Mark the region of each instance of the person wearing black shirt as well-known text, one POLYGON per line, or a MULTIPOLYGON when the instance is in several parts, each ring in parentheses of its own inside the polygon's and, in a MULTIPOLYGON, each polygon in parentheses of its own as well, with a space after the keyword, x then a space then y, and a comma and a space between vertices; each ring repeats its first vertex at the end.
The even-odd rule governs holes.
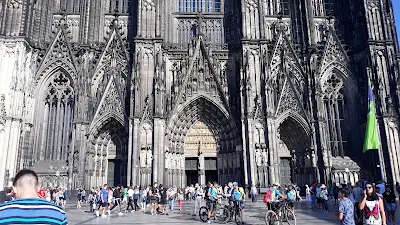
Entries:
POLYGON ((120 187, 118 186, 119 187, 114 188, 113 193, 114 203, 111 209, 109 210, 112 211, 117 205, 119 208, 119 214, 123 213, 121 211, 121 198, 120 187))
POLYGON ((167 194, 167 189, 162 186, 162 184, 159 185, 160 202, 159 202, 162 212, 162 214, 168 215, 167 194))
POLYGON ((396 197, 394 193, 391 189, 389 185, 387 185, 383 194, 383 198, 385 205, 385 207, 388 213, 388 217, 389 223, 395 223, 395 219, 396 203, 396 197))

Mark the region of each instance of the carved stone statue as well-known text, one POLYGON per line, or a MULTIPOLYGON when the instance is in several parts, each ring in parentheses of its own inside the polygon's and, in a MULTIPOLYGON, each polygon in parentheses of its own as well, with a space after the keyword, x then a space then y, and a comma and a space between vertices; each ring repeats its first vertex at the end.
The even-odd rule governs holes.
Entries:
POLYGON ((142 168, 146 167, 146 156, 147 154, 145 150, 141 150, 140 157, 140 165, 142 168))
POLYGON ((204 157, 199 157, 199 168, 200 170, 204 169, 204 165, 205 167, 204 162, 204 157))
POLYGON ((267 150, 265 150, 262 152, 262 157, 264 165, 265 164, 269 163, 268 162, 267 150))
POLYGON ((185 166, 185 159, 184 155, 180 155, 180 169, 184 170, 185 166))
POLYGON ((170 158, 170 154, 171 153, 167 152, 165 154, 165 165, 166 169, 169 169, 170 167, 170 160, 169 162, 170 158))
POLYGON ((153 156, 152 155, 152 150, 150 149, 151 150, 147 150, 147 167, 151 167, 152 165, 153 156))
POLYGON ((261 166, 262 162, 261 154, 259 150, 257 149, 256 148, 255 155, 256 165, 259 166, 261 166))

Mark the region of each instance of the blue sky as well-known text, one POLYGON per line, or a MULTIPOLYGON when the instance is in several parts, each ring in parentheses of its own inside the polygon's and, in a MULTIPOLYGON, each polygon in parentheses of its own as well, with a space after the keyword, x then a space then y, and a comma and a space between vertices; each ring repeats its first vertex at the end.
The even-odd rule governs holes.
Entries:
POLYGON ((393 5, 394 9, 395 23, 396 21, 397 33, 400 38, 400 0, 392 0, 393 5))

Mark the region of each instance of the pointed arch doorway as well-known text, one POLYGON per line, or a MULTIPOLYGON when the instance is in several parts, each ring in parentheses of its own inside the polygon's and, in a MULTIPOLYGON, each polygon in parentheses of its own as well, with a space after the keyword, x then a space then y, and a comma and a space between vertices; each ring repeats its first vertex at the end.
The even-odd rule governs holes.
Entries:
POLYGON ((194 183, 204 184, 209 181, 209 182, 218 181, 217 162, 217 145, 216 140, 213 134, 210 129, 205 123, 201 121, 196 121, 191 127, 185 139, 185 143, 184 148, 186 185, 196 184, 194 183))
POLYGON ((288 116, 280 123, 278 131, 278 147, 279 165, 280 183, 283 184, 295 183, 302 186, 303 185, 311 183, 313 180, 312 162, 311 161, 313 156, 310 150, 311 139, 307 127, 304 127, 302 123, 297 120, 296 117, 288 116))

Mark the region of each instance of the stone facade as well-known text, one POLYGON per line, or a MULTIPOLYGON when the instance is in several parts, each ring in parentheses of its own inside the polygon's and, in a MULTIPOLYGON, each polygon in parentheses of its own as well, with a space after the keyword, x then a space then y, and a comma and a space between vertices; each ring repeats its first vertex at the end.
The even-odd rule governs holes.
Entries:
POLYGON ((183 187, 190 183, 217 180, 221 183, 235 180, 246 186, 255 183, 263 187, 273 182, 306 184, 315 181, 326 182, 354 182, 375 166, 370 160, 378 151, 361 154, 367 107, 367 75, 372 81, 382 147, 380 151, 384 173, 389 182, 400 181, 399 100, 399 70, 398 47, 391 1, 375 0, 172 0, 168 1, 156 0, 2 0, 0 6, 0 189, 8 185, 20 168, 32 168, 37 171, 44 186, 60 186, 69 187, 125 184, 146 185, 155 182, 183 187))

